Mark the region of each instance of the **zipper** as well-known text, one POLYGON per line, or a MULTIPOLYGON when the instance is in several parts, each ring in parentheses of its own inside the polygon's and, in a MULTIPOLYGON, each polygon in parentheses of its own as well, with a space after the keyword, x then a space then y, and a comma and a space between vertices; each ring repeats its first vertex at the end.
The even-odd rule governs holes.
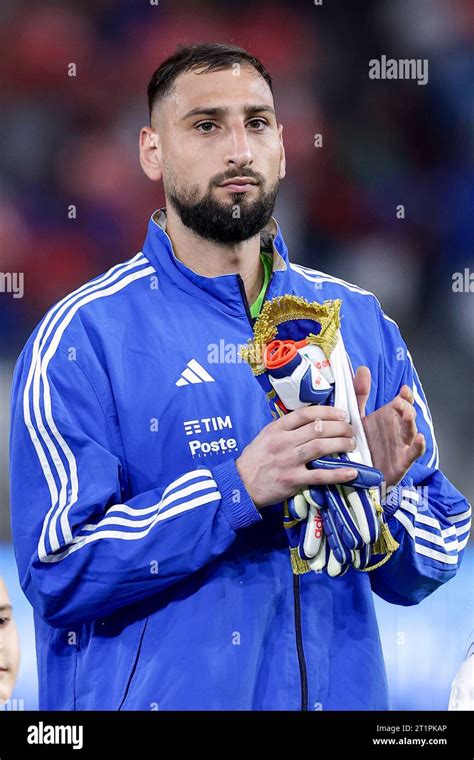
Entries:
POLYGON ((307 671, 302 638, 301 615, 301 601, 300 590, 299 575, 293 573, 293 588, 294 596, 295 618, 295 626, 297 653, 300 673, 301 695, 301 711, 308 711, 308 688, 307 671))
POLYGON ((253 332, 253 327, 255 321, 251 314, 246 294, 244 285, 243 280, 240 274, 236 274, 237 279, 241 293, 243 302, 245 307, 247 317, 253 332))
MULTIPOLYGON (((304 652, 302 636, 301 615, 301 601, 299 579, 299 575, 293 574, 293 587, 295 618, 295 632, 298 662, 300 674, 301 694, 301 711, 308 711, 308 689, 307 670, 304 652)), ((256 320, 252 318, 242 278, 240 274, 236 274, 237 279, 248 319, 252 329, 256 320)), ((273 272, 269 279, 262 304, 264 303, 273 277, 273 272)))

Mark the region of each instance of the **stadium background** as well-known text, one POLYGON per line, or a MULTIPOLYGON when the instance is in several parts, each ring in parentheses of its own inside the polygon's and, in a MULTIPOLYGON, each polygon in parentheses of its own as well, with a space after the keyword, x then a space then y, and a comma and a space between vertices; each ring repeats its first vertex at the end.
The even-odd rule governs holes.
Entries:
MULTIPOLYGON (((375 292, 386 312, 400 324, 427 393, 437 433, 443 471, 472 503, 474 492, 472 457, 474 320, 472 292, 453 292, 453 274, 473 266, 474 208, 474 4, 468 0, 378 0, 371 2, 266 2, 135 0, 82 0, 63 2, 3 0, 0 9, 0 105, 0 272, 24 273, 24 298, 0 291, 0 568, 13 598, 22 644, 22 666, 14 696, 29 710, 37 706, 32 613, 18 586, 11 543, 8 500, 8 405, 13 364, 26 338, 47 308, 70 290, 141 249, 150 213, 164 203, 161 190, 142 175, 137 158, 137 131, 147 121, 146 84, 155 67, 180 43, 215 40, 240 44, 262 59, 274 78, 278 120, 283 123, 288 165, 275 212, 294 261, 334 274, 375 292), (429 59, 429 83, 423 86, 411 81, 368 79, 368 60, 381 57, 429 59), (316 133, 323 134, 323 148, 313 147, 316 133), (395 216, 398 204, 405 206, 405 220, 395 216), (77 208, 77 219, 67 218, 70 204, 77 208), (70 62, 77 66, 76 77, 67 76, 70 62)), ((394 607, 376 599, 393 709, 446 709, 452 677, 464 658, 473 631, 473 548, 469 544, 459 576, 415 608, 394 607)))

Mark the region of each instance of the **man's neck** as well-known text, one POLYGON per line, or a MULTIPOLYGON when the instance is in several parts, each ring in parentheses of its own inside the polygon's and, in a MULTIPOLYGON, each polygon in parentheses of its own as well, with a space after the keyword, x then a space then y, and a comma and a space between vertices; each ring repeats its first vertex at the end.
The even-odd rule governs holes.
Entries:
POLYGON ((166 216, 166 231, 172 242, 174 254, 178 259, 195 272, 206 277, 214 277, 225 274, 236 273, 240 274, 242 278, 248 303, 252 304, 260 293, 264 278, 264 270, 260 258, 260 234, 240 243, 225 245, 204 239, 185 226, 173 209, 168 206, 166 216))

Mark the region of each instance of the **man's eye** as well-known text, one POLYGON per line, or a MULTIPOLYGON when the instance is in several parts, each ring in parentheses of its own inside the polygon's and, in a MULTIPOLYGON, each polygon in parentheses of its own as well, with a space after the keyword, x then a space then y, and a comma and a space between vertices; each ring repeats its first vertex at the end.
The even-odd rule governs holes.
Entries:
MULTIPOLYGON (((248 124, 253 129, 256 131, 262 131, 268 126, 268 122, 262 118, 254 118, 249 121, 248 124)), ((196 129, 203 133, 208 134, 212 133, 217 126, 213 122, 207 121, 196 125, 196 129)))
POLYGON ((197 125, 196 128, 196 129, 201 130, 205 133, 209 133, 212 131, 207 129, 202 130, 203 127, 212 127, 217 126, 213 123, 208 121, 206 122, 201 122, 203 123, 197 125))
POLYGON ((10 618, 6 617, 0 617, 0 626, 4 626, 9 622, 10 618))
POLYGON ((256 123, 260 128, 256 130, 258 131, 263 131, 264 127, 268 126, 268 122, 264 119, 260 118, 255 118, 248 123, 254 127, 256 123))

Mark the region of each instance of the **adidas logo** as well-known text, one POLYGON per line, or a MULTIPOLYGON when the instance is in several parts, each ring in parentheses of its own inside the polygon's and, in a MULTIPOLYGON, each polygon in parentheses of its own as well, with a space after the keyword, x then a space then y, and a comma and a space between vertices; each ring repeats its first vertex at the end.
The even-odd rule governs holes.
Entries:
POLYGON ((205 368, 194 359, 192 359, 187 364, 186 369, 182 372, 180 377, 175 384, 177 386, 206 382, 214 382, 215 380, 206 370, 205 368))

